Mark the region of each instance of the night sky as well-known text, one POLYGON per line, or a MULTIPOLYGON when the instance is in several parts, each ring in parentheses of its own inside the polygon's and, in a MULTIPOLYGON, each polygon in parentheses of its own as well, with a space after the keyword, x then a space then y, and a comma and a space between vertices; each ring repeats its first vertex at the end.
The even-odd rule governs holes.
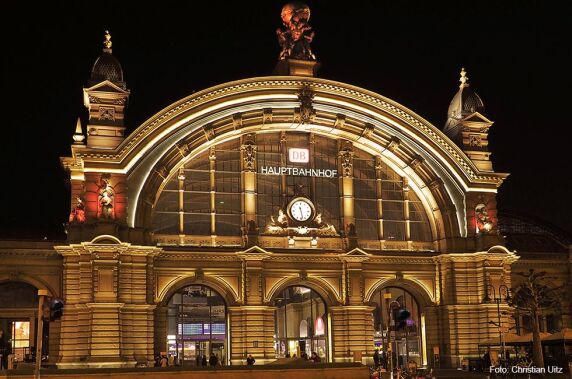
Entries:
MULTIPOLYGON (((0 237, 64 239, 63 226, 69 211, 69 184, 58 157, 68 155, 77 116, 87 125, 87 110, 83 106, 82 89, 87 83, 93 63, 100 53, 105 29, 111 30, 114 55, 120 60, 131 96, 126 121, 128 133, 161 109, 195 91, 232 80, 270 74, 280 53, 274 30, 282 25, 279 15, 284 1, 228 2, 213 1, 154 2, 152 6, 139 2, 115 1, 70 2, 52 1, 35 4, 13 1, 3 4, 2 85, 3 92, 0 161, 3 191, 0 237)), ((319 77, 345 82, 375 91, 408 107, 437 126, 443 127, 449 103, 458 88, 459 70, 465 66, 471 85, 485 102, 486 115, 494 121, 489 137, 495 171, 512 173, 498 192, 499 208, 539 217, 572 233, 572 173, 569 89, 571 43, 569 39, 570 2, 527 1, 465 1, 447 2, 381 1, 362 2, 310 1, 312 25, 317 34, 312 47, 322 65, 319 77)))

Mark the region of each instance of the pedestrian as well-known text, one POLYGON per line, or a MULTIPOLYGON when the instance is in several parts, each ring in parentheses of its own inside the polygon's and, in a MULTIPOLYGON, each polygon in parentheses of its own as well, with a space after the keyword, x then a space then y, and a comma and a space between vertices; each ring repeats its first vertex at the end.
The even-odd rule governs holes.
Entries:
POLYGON ((317 363, 321 361, 319 357, 316 352, 312 352, 311 354, 310 361, 315 362, 313 363, 317 363))
POLYGON ((385 351, 383 351, 381 355, 381 363, 383 367, 383 368, 387 370, 388 366, 387 355, 385 351))
POLYGON ((164 352, 162 353, 160 361, 160 367, 165 368, 163 367, 168 367, 168 359, 164 352))
POLYGON ((488 372, 489 368, 490 370, 491 363, 490 352, 487 350, 483 356, 483 372, 488 372))
POLYGON ((173 355, 171 354, 169 354, 168 359, 168 365, 170 366, 174 366, 174 360, 175 360, 173 355))
POLYGON ((211 353, 211 355, 209 359, 209 362, 210 366, 214 366, 213 367, 217 365, 218 361, 218 360, 214 353, 211 353))
POLYGON ((379 367, 380 359, 379 350, 376 348, 373 355, 374 367, 377 368, 379 367))
POLYGON ((198 368, 201 364, 201 355, 199 354, 197 354, 196 359, 196 365, 198 368))
POLYGON ((320 363, 321 361, 321 359, 319 355, 315 352, 313 353, 314 355, 314 363, 320 363))
POLYGON ((207 354, 203 355, 202 360, 201 362, 203 367, 206 367, 207 365, 207 359, 206 355, 207 354))
POLYGON ((255 361, 255 359, 253 358, 251 354, 249 354, 247 358, 247 365, 254 365, 255 361))

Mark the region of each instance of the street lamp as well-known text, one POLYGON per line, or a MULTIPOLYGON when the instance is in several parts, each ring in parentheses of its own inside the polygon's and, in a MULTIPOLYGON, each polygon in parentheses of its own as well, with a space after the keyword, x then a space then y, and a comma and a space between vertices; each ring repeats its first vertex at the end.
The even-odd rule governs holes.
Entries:
POLYGON ((498 324, 493 321, 488 322, 497 326, 498 326, 499 336, 499 342, 501 345, 501 355, 500 359, 504 361, 505 355, 505 347, 504 342, 502 336, 501 325, 501 319, 500 304, 503 300, 508 303, 511 301, 510 290, 506 285, 502 284, 496 287, 491 284, 486 285, 486 292, 484 297, 483 302, 487 303, 494 302, 497 304, 497 316, 498 324), (489 296, 492 292, 492 298, 489 296))

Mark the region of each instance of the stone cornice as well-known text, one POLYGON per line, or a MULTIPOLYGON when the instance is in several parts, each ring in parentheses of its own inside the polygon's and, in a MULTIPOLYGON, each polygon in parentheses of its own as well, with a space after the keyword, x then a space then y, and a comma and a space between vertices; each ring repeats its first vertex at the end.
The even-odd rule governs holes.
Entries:
POLYGON ((83 243, 58 246, 54 246, 54 248, 61 256, 69 256, 85 254, 112 253, 117 253, 123 255, 146 256, 151 256, 153 257, 158 255, 164 250, 160 247, 131 245, 130 243, 110 244, 101 244, 89 242, 81 242, 83 243))
POLYGON ((481 262, 500 261, 503 265, 507 264, 509 265, 517 261, 520 257, 514 253, 509 251, 505 248, 500 246, 491 247, 487 252, 463 253, 449 253, 436 256, 432 258, 435 263, 458 262, 481 262))
POLYGON ((57 252, 52 250, 51 251, 41 250, 14 249, 7 250, 0 250, 0 257, 38 257, 53 258, 57 258, 58 256, 57 252))

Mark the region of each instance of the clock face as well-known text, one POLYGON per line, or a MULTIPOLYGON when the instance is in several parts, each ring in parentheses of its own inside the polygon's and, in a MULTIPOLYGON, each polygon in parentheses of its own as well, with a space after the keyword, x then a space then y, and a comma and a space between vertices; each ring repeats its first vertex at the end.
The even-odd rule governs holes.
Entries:
POLYGON ((309 202, 304 200, 296 200, 291 203, 289 208, 290 212, 290 215, 294 220, 303 222, 308 220, 312 217, 313 209, 309 202))

